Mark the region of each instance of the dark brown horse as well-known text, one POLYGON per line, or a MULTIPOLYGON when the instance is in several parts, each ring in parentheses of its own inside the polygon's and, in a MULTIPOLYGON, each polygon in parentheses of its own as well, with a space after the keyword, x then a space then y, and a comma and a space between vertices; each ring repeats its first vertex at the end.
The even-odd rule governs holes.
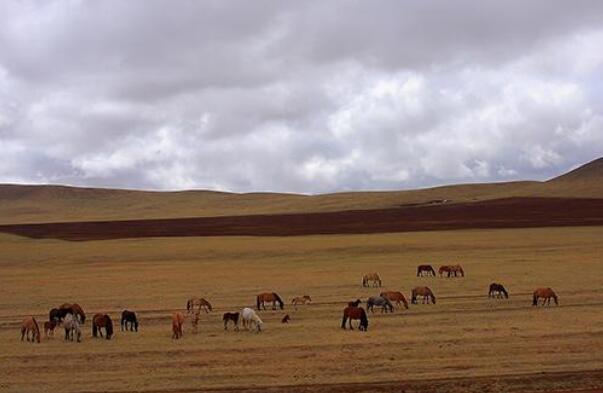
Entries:
POLYGON ((400 305, 403 303, 405 308, 408 309, 409 307, 407 300, 403 294, 401 293, 403 292, 395 291, 385 291, 380 294, 380 296, 385 298, 393 302, 395 301, 396 305, 400 305))
POLYGON ((424 276, 434 276, 435 278, 436 274, 435 271, 431 265, 427 264, 422 264, 424 265, 418 265, 417 268, 417 277, 424 276))
POLYGON ((360 320, 359 330, 364 331, 368 331, 368 318, 366 313, 363 308, 359 307, 347 306, 343 311, 343 317, 341 325, 341 329, 346 329, 346 321, 350 320, 349 321, 349 328, 353 331, 352 320, 360 320))
POLYGON ((539 299, 543 298, 542 305, 543 307, 545 304, 550 305, 550 302, 551 298, 554 299, 555 304, 558 305, 558 298, 554 291, 550 288, 548 287, 546 288, 539 288, 534 291, 533 296, 533 301, 532 305, 535 306, 538 304, 539 299))
POLYGON ((49 338, 49 336, 54 336, 54 331, 58 323, 56 320, 52 320, 50 321, 46 321, 44 324, 44 333, 46 338, 49 338))
POLYGON ((446 265, 440 266, 439 270, 439 274, 441 278, 445 272, 446 273, 448 278, 449 277, 456 277, 460 276, 464 277, 464 272, 463 268, 459 265, 455 265, 446 265))
POLYGON ((262 293, 256 296, 256 301, 257 309, 260 311, 261 307, 266 310, 265 302, 272 302, 273 307, 271 308, 276 311, 276 304, 279 304, 280 309, 284 309, 284 303, 278 294, 272 292, 266 293, 262 293))
POLYGON ((232 321, 234 325, 234 330, 237 331, 239 330, 238 324, 239 322, 240 313, 238 312, 230 313, 232 312, 227 312, 223 314, 224 330, 227 330, 228 322, 232 321))
POLYGON ((70 313, 77 317, 80 323, 84 324, 86 319, 86 315, 84 311, 80 305, 76 303, 65 303, 60 306, 59 305, 59 310, 62 310, 63 316, 63 318, 65 314, 70 313))
POLYGON ((493 298, 509 298, 508 292, 506 290, 502 284, 496 283, 491 283, 489 287, 489 290, 488 297, 493 298))
POLYGON ((110 340, 113 334, 113 324, 111 319, 108 314, 103 314, 99 313, 94 315, 92 322, 92 333, 93 337, 97 337, 97 335, 103 336, 101 329, 105 329, 105 335, 107 340, 110 340))
POLYGON ((183 335, 183 329, 184 319, 185 319, 183 314, 179 312, 177 312, 172 314, 172 329, 173 333, 172 335, 172 339, 180 339, 183 335))
POLYGON ((37 322, 34 317, 27 317, 22 321, 21 334, 21 341, 23 341, 24 337, 29 341, 34 342, 40 343, 40 330, 37 322), (30 338, 30 331, 31 333, 31 341, 30 338))
POLYGON ((412 290, 411 297, 411 303, 416 304, 418 304, 417 298, 422 296, 422 303, 430 304, 430 300, 434 305, 436 302, 436 298, 430 288, 426 287, 417 287, 412 290))
POLYGON ((134 331, 138 332, 138 322, 137 317, 135 312, 127 310, 123 310, 120 323, 122 331, 126 330, 134 331))

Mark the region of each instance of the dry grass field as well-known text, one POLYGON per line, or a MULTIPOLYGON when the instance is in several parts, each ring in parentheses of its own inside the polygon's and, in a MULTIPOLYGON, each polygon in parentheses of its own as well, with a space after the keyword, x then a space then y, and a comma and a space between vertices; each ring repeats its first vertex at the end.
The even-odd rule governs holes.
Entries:
POLYGON ((392 234, 280 237, 205 237, 133 239, 79 242, 29 239, 0 234, 0 392, 119 392, 152 391, 190 392, 211 389, 230 391, 276 390, 297 391, 434 391, 560 391, 566 389, 603 387, 603 227, 439 231, 392 234), (92 339, 88 320, 84 326, 84 340, 79 344, 63 341, 61 333, 36 345, 18 341, 21 317, 33 314, 42 322, 50 308, 73 300, 81 304, 89 316, 104 310, 117 321, 122 308, 137 310, 142 321, 139 334, 118 332, 113 340, 92 339), (368 333, 340 330, 341 311, 346 301, 378 294, 379 288, 360 288, 361 275, 376 270, 384 278, 384 289, 401 290, 408 295, 413 286, 430 285, 438 298, 437 305, 411 305, 410 310, 398 310, 392 315, 371 314, 368 333), (261 311, 266 326, 263 333, 223 331, 221 313, 254 304, 255 293, 274 290, 288 300, 284 311, 261 311), (182 341, 171 340, 170 312, 184 308, 187 297, 200 294, 214 303, 215 311, 202 317, 198 335, 192 335, 188 320, 182 341), (462 263, 467 277, 455 279, 414 277, 418 263, 462 263), (561 298, 559 307, 531 307, 531 291, 540 286, 552 286, 561 298), (503 282, 510 292, 510 300, 490 300, 486 295, 489 282, 503 282), (295 310, 288 304, 293 296, 311 294, 314 303, 295 310), (283 326, 279 319, 288 312, 292 323, 283 326))

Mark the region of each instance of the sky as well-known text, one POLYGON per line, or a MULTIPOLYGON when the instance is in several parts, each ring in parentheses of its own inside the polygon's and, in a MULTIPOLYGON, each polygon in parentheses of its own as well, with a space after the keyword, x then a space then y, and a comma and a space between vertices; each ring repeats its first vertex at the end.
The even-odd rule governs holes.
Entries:
POLYGON ((265 191, 305 193, 323 193, 356 190, 396 190, 457 183, 547 179, 603 155, 603 1, 426 1, 311 1, 187 1, 183 0, 81 1, 6 1, 0 1, 0 183, 27 183, 162 190, 207 189, 240 192, 265 191))

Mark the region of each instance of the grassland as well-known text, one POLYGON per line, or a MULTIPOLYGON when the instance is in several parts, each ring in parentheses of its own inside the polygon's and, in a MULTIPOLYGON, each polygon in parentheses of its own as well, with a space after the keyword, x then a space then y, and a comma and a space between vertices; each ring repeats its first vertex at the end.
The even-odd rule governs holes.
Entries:
POLYGON ((0 234, 0 392, 198 391, 211 388, 233 390, 248 388, 299 386, 299 391, 398 391, 405 385, 407 391, 529 391, 603 386, 603 265, 603 227, 476 230, 345 236, 165 238, 77 242, 28 239, 0 234), (108 311, 116 321, 122 308, 137 310, 142 320, 140 334, 118 332, 112 341, 91 338, 89 321, 86 326, 82 344, 64 343, 60 335, 36 345, 18 341, 20 318, 31 313, 43 321, 52 306, 75 300, 90 314, 108 311), (406 292, 416 285, 429 285, 438 297, 437 305, 412 305, 408 311, 397 310, 394 315, 371 314, 368 333, 342 331, 339 327, 344 302, 378 293, 378 289, 360 287, 360 276, 367 271, 378 271, 384 279, 384 288, 406 292), (261 311, 266 330, 261 334, 222 331, 221 312, 252 304, 259 291, 276 291, 288 300, 304 293, 312 296, 314 304, 294 310, 288 304, 284 311, 261 311), (192 335, 188 323, 183 340, 171 341, 169 313, 182 308, 188 296, 204 295, 217 309, 202 318, 199 334, 192 335), (468 275, 463 279, 415 278, 415 266, 420 263, 462 263, 468 275), (540 285, 553 287, 561 297, 559 307, 532 308, 531 291, 540 285), (510 300, 490 300, 485 296, 489 282, 503 282, 511 294, 510 300), (293 320, 286 326, 278 321, 287 312, 293 320))

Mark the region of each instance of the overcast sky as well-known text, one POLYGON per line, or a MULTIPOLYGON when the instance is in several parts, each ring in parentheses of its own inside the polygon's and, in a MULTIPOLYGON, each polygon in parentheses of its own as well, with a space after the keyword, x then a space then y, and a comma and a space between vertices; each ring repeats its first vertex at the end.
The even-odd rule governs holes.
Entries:
POLYGON ((603 1, 291 1, 6 1, 0 2, 0 182, 61 184, 152 189, 212 189, 241 192, 262 191, 317 193, 351 190, 405 189, 452 183, 544 179, 603 155, 603 1))

